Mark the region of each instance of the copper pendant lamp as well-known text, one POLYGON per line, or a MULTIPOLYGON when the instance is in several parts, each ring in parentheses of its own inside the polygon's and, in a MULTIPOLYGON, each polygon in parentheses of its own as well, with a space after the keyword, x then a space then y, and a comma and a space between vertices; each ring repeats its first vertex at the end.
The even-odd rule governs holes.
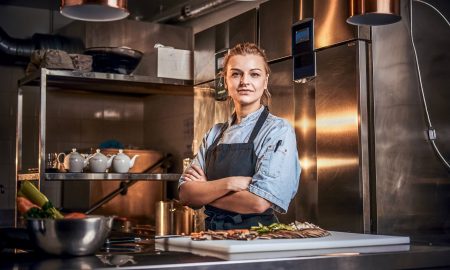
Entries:
POLYGON ((375 26, 389 24, 397 22, 401 20, 400 11, 400 0, 349 0, 350 16, 347 20, 348 23, 356 25, 364 25, 375 26))
POLYGON ((88 21, 95 21, 99 22, 120 20, 126 18, 129 14, 127 7, 127 0, 61 0, 61 6, 60 10, 61 14, 69 18, 77 20, 88 21))

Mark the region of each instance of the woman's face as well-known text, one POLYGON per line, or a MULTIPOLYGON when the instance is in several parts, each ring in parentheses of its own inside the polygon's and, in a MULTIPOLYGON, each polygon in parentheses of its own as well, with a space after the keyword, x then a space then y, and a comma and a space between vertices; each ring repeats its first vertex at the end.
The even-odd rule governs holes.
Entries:
POLYGON ((255 107, 259 109, 261 97, 268 84, 268 78, 263 57, 256 55, 248 54, 250 55, 235 55, 230 58, 227 65, 226 70, 225 84, 228 90, 228 94, 233 100, 236 106, 240 105, 241 106, 255 105, 255 107))

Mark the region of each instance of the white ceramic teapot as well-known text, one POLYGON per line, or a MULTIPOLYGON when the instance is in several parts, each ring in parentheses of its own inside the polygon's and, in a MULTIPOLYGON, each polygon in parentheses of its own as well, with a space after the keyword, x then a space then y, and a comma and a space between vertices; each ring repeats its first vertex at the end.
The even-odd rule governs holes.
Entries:
POLYGON ((96 149, 96 153, 91 156, 89 161, 89 165, 90 171, 96 173, 100 173, 105 172, 110 166, 111 168, 112 161, 115 156, 107 157, 101 153, 100 154, 100 149, 96 149))
POLYGON ((139 155, 135 155, 134 157, 130 159, 127 155, 123 153, 123 149, 119 149, 119 152, 115 157, 112 163, 113 169, 115 172, 120 173, 126 173, 130 170, 129 169, 133 167, 136 159, 139 155))
POLYGON ((88 165, 89 159, 89 157, 86 158, 77 152, 76 153, 76 148, 73 148, 71 153, 67 154, 63 153, 59 153, 58 156, 58 161, 62 155, 64 158, 64 167, 67 171, 72 172, 82 172, 84 168, 88 165))

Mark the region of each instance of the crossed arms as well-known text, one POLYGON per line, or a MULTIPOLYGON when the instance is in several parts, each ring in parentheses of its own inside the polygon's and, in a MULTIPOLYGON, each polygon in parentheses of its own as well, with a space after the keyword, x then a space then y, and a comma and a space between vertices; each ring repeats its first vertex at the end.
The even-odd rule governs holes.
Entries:
POLYGON ((200 207, 208 204, 221 209, 242 214, 261 213, 271 207, 271 203, 265 199, 258 196, 246 190, 253 179, 251 177, 237 176, 233 176, 219 179, 212 181, 208 181, 202 169, 199 166, 193 165, 183 173, 183 177, 186 182, 180 186, 179 191, 180 200, 185 204, 192 207, 200 207))

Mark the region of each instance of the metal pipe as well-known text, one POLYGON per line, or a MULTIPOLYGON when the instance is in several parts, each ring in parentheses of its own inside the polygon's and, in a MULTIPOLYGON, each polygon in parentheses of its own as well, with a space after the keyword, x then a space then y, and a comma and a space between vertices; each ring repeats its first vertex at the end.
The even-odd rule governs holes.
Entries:
POLYGON ((206 14, 210 12, 219 7, 223 7, 231 4, 237 1, 234 0, 212 0, 214 1, 209 1, 193 8, 192 8, 190 4, 187 4, 182 7, 180 11, 174 13, 170 13, 158 16, 152 22, 162 23, 173 22, 171 23, 183 22, 206 14))
POLYGON ((19 39, 11 38, 0 26, 0 51, 4 52, 6 54, 14 56, 25 57, 29 57, 32 53, 35 48, 35 46, 32 40, 30 39, 22 40, 24 39, 19 39))

